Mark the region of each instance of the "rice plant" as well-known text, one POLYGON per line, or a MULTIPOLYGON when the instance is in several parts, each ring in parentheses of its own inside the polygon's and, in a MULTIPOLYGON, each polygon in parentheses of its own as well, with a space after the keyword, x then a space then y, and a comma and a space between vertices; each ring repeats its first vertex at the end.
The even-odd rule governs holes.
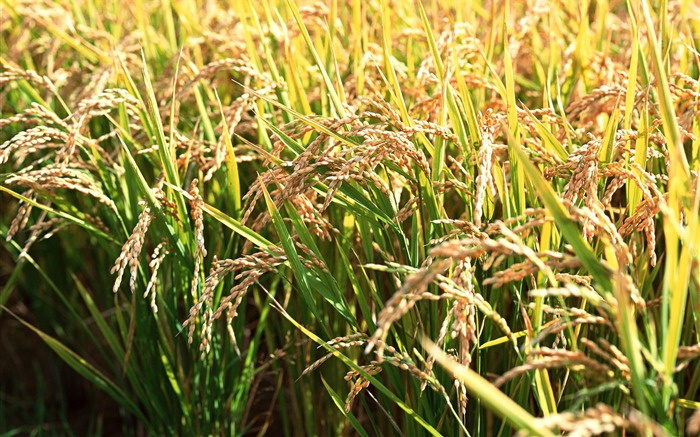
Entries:
POLYGON ((700 435, 700 6, 692 0, 480 1, 464 0, 201 0, 1 0, 0 15, 0 263, 0 431, 5 435, 491 435, 700 435))

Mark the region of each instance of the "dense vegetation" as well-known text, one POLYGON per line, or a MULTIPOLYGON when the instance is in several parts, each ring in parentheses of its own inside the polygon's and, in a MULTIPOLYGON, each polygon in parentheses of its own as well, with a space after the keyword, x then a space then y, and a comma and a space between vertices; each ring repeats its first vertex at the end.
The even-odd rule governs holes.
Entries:
POLYGON ((9 435, 255 435, 495 435, 700 434, 700 18, 697 1, 597 0, 586 1, 332 0, 316 3, 292 0, 2 0, 0 18, 0 253, 0 431, 9 435))

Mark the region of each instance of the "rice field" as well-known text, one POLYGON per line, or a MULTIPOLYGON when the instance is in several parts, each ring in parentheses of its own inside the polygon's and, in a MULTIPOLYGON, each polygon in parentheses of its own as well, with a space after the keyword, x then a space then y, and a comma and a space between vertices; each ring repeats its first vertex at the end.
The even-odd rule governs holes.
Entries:
POLYGON ((700 435, 700 4, 691 0, 367 0, 0 0, 0 435, 387 436, 489 436, 700 435))

